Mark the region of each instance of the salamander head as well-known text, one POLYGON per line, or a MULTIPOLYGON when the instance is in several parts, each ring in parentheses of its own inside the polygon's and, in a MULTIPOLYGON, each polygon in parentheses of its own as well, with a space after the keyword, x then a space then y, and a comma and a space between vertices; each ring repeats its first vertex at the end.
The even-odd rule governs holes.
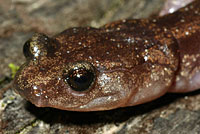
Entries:
MULTIPOLYGON (((128 35, 125 37, 119 33, 107 32, 101 29, 87 28, 71 28, 54 37, 50 38, 42 34, 36 34, 24 44, 24 54, 26 58, 26 62, 22 65, 15 78, 14 83, 16 92, 34 104, 39 107, 52 107, 60 109, 78 111, 90 111, 114 109, 115 108, 142 103, 149 100, 147 96, 151 97, 149 88, 155 87, 156 91, 154 96, 160 94, 163 89, 164 93, 170 85, 176 69, 176 58, 174 54, 173 55, 158 49, 158 46, 151 46, 145 49, 145 46, 139 47, 143 42, 139 39, 135 41, 132 37, 128 35), (148 60, 148 56, 152 56, 154 54, 158 54, 158 56, 154 55, 155 57, 148 60), (145 52, 148 49, 152 55, 145 52), (144 94, 144 90, 148 91, 144 94)), ((167 51, 171 51, 170 46, 167 51)))

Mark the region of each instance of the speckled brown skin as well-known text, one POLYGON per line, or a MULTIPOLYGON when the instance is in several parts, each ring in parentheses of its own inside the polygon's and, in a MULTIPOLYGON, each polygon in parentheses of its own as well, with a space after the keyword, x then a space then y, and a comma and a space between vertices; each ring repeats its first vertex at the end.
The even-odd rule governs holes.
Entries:
POLYGON ((186 92, 198 89, 200 85, 198 82, 200 61, 199 56, 200 44, 199 46, 200 36, 200 1, 196 1, 186 7, 181 9, 173 14, 158 18, 147 20, 123 20, 114 22, 106 25, 98 29, 89 27, 83 28, 74 28, 68 29, 57 35, 51 38, 41 34, 35 34, 28 42, 29 52, 24 54, 27 58, 26 64, 22 65, 15 78, 14 83, 16 91, 22 96, 37 106, 42 107, 52 107, 60 109, 76 111, 88 111, 107 110, 120 107, 131 106, 147 102, 157 98, 168 92, 186 92), (66 76, 71 70, 82 66, 94 74, 93 80, 86 90, 82 91, 74 91, 66 80, 66 76))

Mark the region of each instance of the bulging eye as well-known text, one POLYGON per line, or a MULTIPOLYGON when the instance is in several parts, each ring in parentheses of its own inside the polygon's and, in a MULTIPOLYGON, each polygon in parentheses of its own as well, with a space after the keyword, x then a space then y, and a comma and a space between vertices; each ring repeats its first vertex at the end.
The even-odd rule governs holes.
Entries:
POLYGON ((72 90, 79 91, 85 91, 90 88, 93 83, 94 83, 95 79, 95 74, 94 70, 90 67, 87 67, 92 65, 85 63, 87 64, 81 63, 77 63, 76 65, 72 65, 65 75, 64 76, 65 81, 68 83, 72 90))
POLYGON ((36 58, 36 59, 41 56, 45 56, 47 55, 47 51, 48 47, 49 49, 51 48, 47 46, 51 45, 49 43, 50 39, 45 35, 43 34, 37 33, 33 35, 32 38, 25 42, 24 46, 23 47, 23 52, 25 57, 28 58, 36 58))
POLYGON ((32 57, 32 53, 30 51, 30 40, 26 41, 23 47, 23 53, 26 58, 31 57, 32 57))

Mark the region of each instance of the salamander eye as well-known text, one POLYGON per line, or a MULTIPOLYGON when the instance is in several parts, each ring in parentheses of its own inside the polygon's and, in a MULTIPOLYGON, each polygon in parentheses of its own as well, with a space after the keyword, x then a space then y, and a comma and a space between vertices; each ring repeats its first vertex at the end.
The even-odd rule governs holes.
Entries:
POLYGON ((23 47, 23 53, 26 58, 31 57, 32 57, 32 53, 30 51, 30 40, 26 41, 23 47))
POLYGON ((67 83, 68 83, 72 90, 79 91, 84 91, 90 88, 91 86, 94 82, 95 78, 95 74, 93 69, 90 64, 86 63, 76 63, 76 65, 71 65, 70 69, 64 74, 64 78, 67 83))
POLYGON ((28 58, 35 58, 37 59, 38 57, 47 55, 47 51, 48 47, 49 49, 51 48, 47 46, 49 46, 49 40, 50 40, 46 35, 38 33, 37 33, 35 34, 34 34, 32 38, 25 42, 24 46, 23 47, 23 52, 25 57, 28 58))

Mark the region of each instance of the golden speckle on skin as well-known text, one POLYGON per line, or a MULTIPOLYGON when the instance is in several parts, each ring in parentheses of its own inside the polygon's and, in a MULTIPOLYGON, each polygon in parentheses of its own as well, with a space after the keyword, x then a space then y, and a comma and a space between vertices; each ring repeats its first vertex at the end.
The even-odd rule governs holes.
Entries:
POLYGON ((189 32, 187 31, 186 30, 185 35, 189 35, 189 32))
POLYGON ((183 59, 182 60, 182 64, 183 62, 182 66, 183 65, 180 73, 182 77, 188 77, 188 75, 190 79, 192 77, 191 74, 191 70, 192 70, 196 69, 192 66, 195 66, 191 63, 195 62, 199 57, 200 59, 200 55, 198 54, 196 55, 184 55, 183 59))
POLYGON ((189 10, 187 6, 185 9, 185 11, 188 11, 189 10))
POLYGON ((199 52, 200 32, 200 1, 196 1, 186 7, 179 10, 175 13, 152 19, 121 20, 110 23, 98 28, 87 27, 71 28, 66 30, 55 36, 50 38, 43 34, 36 34, 26 43, 25 52, 27 60, 21 67, 15 78, 14 83, 17 92, 37 106, 42 107, 52 107, 60 109, 76 111, 86 111, 107 110, 116 108, 141 104, 157 98, 169 91, 178 92, 185 92, 194 90, 200 87, 198 80, 200 77, 200 56, 199 52), (83 91, 75 90, 77 86, 86 86, 83 91), (70 86, 74 83, 75 87, 70 86))

